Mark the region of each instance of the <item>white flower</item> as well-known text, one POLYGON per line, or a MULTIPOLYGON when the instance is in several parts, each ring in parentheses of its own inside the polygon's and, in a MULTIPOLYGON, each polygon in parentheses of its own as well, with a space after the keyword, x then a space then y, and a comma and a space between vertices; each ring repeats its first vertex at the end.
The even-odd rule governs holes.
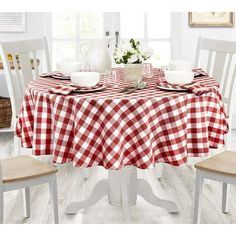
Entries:
POLYGON ((135 54, 131 56, 128 60, 129 63, 133 63, 137 61, 139 60, 137 59, 139 59, 137 55, 135 55, 135 54))
POLYGON ((133 50, 132 46, 129 42, 125 41, 123 41, 120 48, 121 48, 121 50, 125 53, 126 53, 133 50))
POLYGON ((143 55, 141 54, 139 54, 137 55, 139 62, 143 62, 144 60, 143 55))
POLYGON ((118 49, 118 50, 115 51, 114 56, 114 57, 118 59, 122 59, 123 55, 124 57, 124 52, 118 49))
POLYGON ((140 52, 145 58, 149 58, 153 53, 153 51, 150 47, 146 46, 142 46, 144 45, 140 46, 140 52))
POLYGON ((131 41, 124 41, 120 43, 119 47, 115 49, 115 51, 113 55, 116 62, 117 63, 119 64, 124 63, 124 64, 129 63, 141 63, 146 60, 152 55, 153 51, 149 47, 145 46, 141 46, 139 42, 134 40, 134 39, 129 40, 131 41))

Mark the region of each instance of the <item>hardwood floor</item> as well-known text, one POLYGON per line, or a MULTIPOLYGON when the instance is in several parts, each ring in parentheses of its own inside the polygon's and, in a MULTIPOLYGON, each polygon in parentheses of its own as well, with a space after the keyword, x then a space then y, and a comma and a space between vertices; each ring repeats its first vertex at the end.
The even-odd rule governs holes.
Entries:
MULTIPOLYGON (((152 170, 138 170, 138 176, 147 180, 151 185, 155 193, 160 197, 164 199, 174 200, 178 205, 180 212, 177 214, 170 214, 160 208, 151 205, 138 196, 137 206, 130 207, 131 217, 131 223, 145 224, 182 223, 191 223, 193 216, 193 206, 194 182, 195 172, 192 166, 185 165, 178 167, 173 167, 165 164, 162 180, 157 180, 152 170)), ((91 169, 89 179, 84 181, 82 178, 82 173, 81 169, 72 167, 71 164, 60 165, 57 178, 58 184, 59 222, 67 224, 96 223, 108 224, 109 223, 123 223, 123 217, 121 208, 108 205, 106 197, 102 198, 97 204, 91 207, 86 211, 79 211, 77 215, 65 215, 65 208, 70 202, 82 200, 88 196, 96 182, 107 177, 107 171, 101 167, 95 167, 91 169)), ((31 188, 31 218, 24 218, 23 211, 21 191, 14 191, 5 193, 4 198, 5 202, 4 209, 5 216, 4 223, 52 223, 51 212, 51 206, 49 202, 49 190, 47 184, 31 188)), ((211 181, 210 180, 209 184, 205 184, 202 205, 201 223, 236 223, 236 186, 231 187, 229 200, 230 212, 226 214, 221 213, 221 184, 211 181)), ((0 159, 8 158, 11 154, 13 149, 13 135, 10 133, 0 133, 0 159)), ((236 131, 232 132, 231 150, 236 151, 236 131)), ((44 161, 50 162, 50 157, 39 158, 44 161)))

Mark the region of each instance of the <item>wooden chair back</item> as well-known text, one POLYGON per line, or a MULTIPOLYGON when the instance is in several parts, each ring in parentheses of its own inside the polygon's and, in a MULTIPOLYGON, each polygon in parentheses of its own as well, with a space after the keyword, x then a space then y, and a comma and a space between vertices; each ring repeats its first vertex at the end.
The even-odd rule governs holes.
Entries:
POLYGON ((43 70, 44 65, 46 71, 51 71, 51 68, 49 55, 47 41, 45 37, 39 39, 27 40, 11 42, 0 42, 0 57, 1 55, 6 80, 12 105, 13 117, 17 117, 21 107, 26 88, 29 82, 30 81, 39 76, 39 70, 43 70), (12 57, 12 62, 7 58, 10 54, 12 57))
POLYGON ((223 102, 226 104, 227 113, 230 118, 232 117, 232 105, 234 98, 234 92, 233 94, 235 84, 236 74, 236 41, 228 41, 212 39, 204 38, 200 37, 198 41, 196 52, 195 61, 194 65, 197 69, 199 67, 204 69, 211 76, 219 82, 221 89, 223 102))

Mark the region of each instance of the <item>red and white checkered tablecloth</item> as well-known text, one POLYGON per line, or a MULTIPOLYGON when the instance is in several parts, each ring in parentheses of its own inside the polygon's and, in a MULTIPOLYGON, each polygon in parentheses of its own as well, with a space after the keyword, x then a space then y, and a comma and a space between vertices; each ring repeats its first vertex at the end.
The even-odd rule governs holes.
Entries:
MULTIPOLYGON (((109 88, 101 92, 81 94, 77 93, 65 96, 49 93, 49 89, 59 84, 71 82, 57 80, 50 78, 40 78, 30 82, 26 91, 23 104, 16 127, 16 134, 21 138, 22 146, 26 148, 33 148, 35 155, 42 155, 53 154, 55 163, 73 162, 74 166, 87 167, 100 165, 108 169, 119 169, 127 165, 133 165, 141 169, 152 168, 156 162, 163 162, 178 166, 186 162, 188 157, 202 157, 208 155, 209 148, 221 148, 224 144, 224 135, 229 131, 224 106, 222 102, 218 84, 214 79, 207 76, 195 78, 196 81, 214 89, 209 92, 197 97, 194 93, 184 92, 164 91, 156 88, 158 77, 158 70, 154 70, 154 77, 146 80, 148 84, 148 88, 128 94, 119 93, 124 83, 118 88, 109 88)), ((119 69, 121 76, 123 76, 123 69, 119 69)))

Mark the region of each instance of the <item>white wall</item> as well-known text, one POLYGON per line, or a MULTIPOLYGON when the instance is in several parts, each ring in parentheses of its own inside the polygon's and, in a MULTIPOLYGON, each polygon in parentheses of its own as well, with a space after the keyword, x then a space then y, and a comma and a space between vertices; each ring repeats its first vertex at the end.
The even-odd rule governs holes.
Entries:
POLYGON ((193 61, 195 54, 195 50, 197 43, 198 37, 200 36, 208 38, 218 39, 231 40, 236 40, 236 27, 222 28, 192 28, 188 26, 188 13, 177 13, 179 16, 179 34, 180 34, 178 38, 180 48, 178 51, 180 52, 179 55, 176 52, 175 56, 184 59, 191 60, 193 61))
MULTIPOLYGON (((30 13, 26 13, 26 31, 17 33, 18 32, 10 33, 0 33, 0 41, 12 41, 25 39, 29 39, 38 38, 43 36, 43 13, 34 13, 28 12, 30 13)), ((0 96, 8 96, 8 92, 5 80, 0 70, 0 96)))

